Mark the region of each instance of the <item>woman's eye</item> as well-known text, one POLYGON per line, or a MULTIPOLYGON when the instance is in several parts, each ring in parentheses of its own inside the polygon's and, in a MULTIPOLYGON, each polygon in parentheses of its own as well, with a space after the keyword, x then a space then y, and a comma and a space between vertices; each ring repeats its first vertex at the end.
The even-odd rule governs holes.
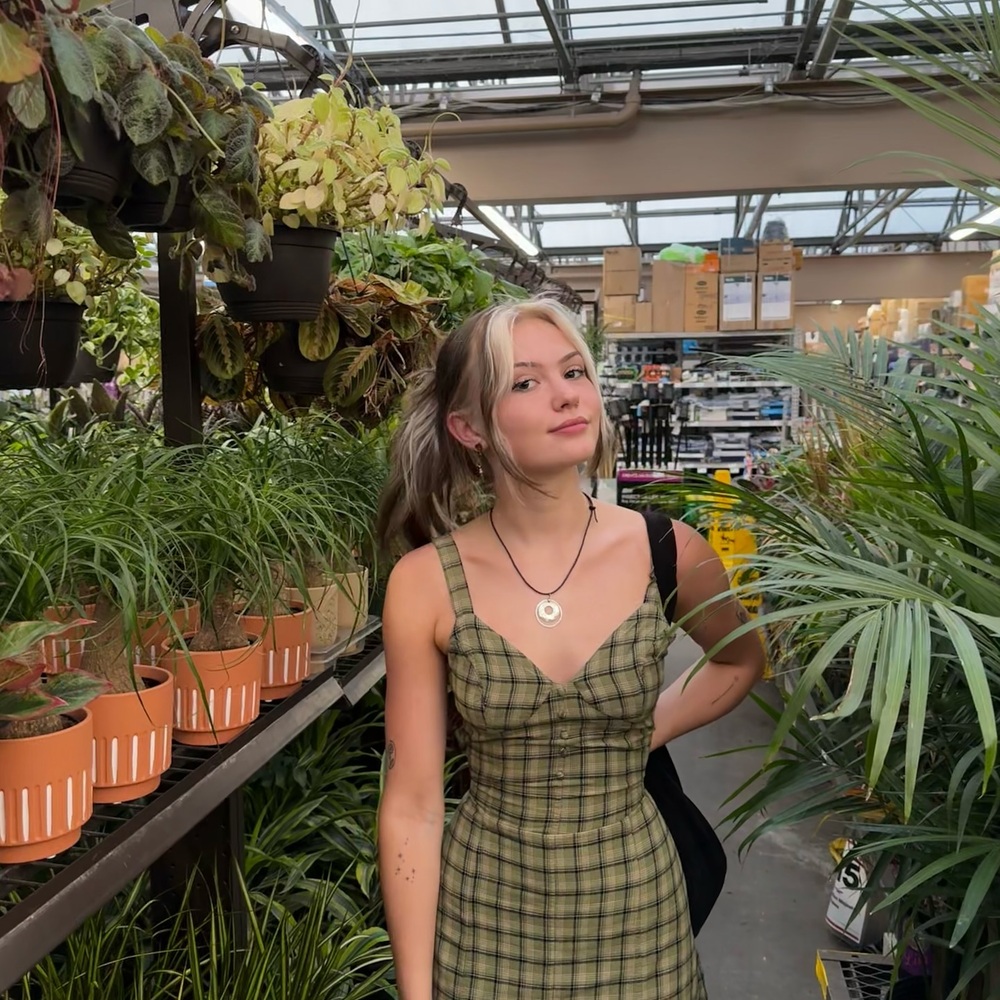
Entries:
POLYGON ((586 370, 581 367, 577 367, 571 369, 566 372, 566 377, 575 379, 583 377, 586 377, 586 370))
POLYGON ((513 390, 522 392, 528 389, 533 381, 532 379, 524 379, 514 383, 513 390))

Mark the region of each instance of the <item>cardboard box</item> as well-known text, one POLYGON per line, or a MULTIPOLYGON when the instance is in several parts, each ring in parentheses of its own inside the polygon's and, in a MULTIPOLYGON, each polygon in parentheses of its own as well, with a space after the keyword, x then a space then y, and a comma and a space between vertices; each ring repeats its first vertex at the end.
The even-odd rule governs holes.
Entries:
POLYGON ((795 269, 795 249, 793 243, 786 241, 771 242, 761 242, 758 248, 758 272, 763 273, 789 272, 795 269))
POLYGON ((903 306, 909 310, 910 320, 915 330, 918 325, 930 323, 934 318, 936 313, 939 317, 945 301, 941 298, 903 299, 903 306))
POLYGON ((635 321, 634 328, 635 332, 648 333, 654 331, 653 318, 653 305, 651 301, 642 301, 636 303, 635 312, 635 321))
POLYGON ((685 269, 684 316, 683 332, 698 333, 714 332, 718 331, 719 309, 719 282, 718 273, 713 269, 707 270, 699 265, 688 265, 685 269))
POLYGON ((746 272, 738 274, 724 272, 719 276, 720 292, 719 330, 723 332, 738 331, 750 331, 755 329, 756 307, 756 286, 757 276, 755 272, 746 272))
POLYGON ((605 297, 614 296, 637 296, 640 288, 641 264, 641 251, 637 246, 607 248, 604 252, 602 287, 602 292, 605 297))
POLYGON ((758 254, 756 248, 739 252, 719 252, 720 269, 722 273, 743 273, 756 272, 758 268, 758 254))
POLYGON ((790 268, 783 272, 761 272, 758 278, 757 319, 757 329, 766 330, 788 330, 794 328, 794 270, 790 268))
POLYGON ((609 334, 631 332, 635 330, 636 310, 637 302, 635 296, 605 296, 603 302, 603 321, 607 328, 609 334))
POLYGON ((652 281, 653 333, 672 333, 687 332, 684 328, 684 298, 686 283, 686 265, 673 262, 654 260, 652 264, 652 281))
POLYGON ((991 260, 988 278, 988 290, 987 303, 992 304, 1000 302, 1000 251, 994 251, 991 260))

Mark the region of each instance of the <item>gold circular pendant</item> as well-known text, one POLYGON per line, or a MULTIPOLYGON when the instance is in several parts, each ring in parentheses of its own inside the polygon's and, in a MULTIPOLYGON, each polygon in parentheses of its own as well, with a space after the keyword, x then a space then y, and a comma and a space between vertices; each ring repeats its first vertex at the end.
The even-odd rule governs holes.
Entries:
POLYGON ((551 628, 556 626, 561 622, 563 613, 560 605, 554 600, 550 598, 545 598, 536 605, 535 613, 536 619, 540 625, 547 628, 551 628))

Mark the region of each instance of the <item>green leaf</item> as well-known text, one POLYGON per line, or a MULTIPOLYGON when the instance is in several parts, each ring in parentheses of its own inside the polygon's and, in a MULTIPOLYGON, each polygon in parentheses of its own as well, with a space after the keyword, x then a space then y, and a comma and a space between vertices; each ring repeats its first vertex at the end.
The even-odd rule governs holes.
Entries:
POLYGON ((107 691, 110 686, 105 681, 81 670, 69 669, 52 676, 45 681, 44 690, 53 697, 60 699, 65 703, 65 711, 83 707, 95 698, 107 691))
POLYGON ((934 608, 939 619, 948 631, 971 694, 985 748, 985 764, 983 784, 983 793, 987 790, 989 777, 995 767, 997 752, 997 724, 993 709, 990 689, 981 655, 967 624, 943 604, 935 603, 934 608))
POLYGON ((389 313, 389 322, 391 330, 402 340, 410 340, 419 335, 424 327, 417 315, 412 310, 396 308, 389 313))
POLYGON ((196 194, 194 206, 198 223, 211 242, 222 248, 233 250, 242 249, 245 239, 244 217, 237 204, 229 194, 219 186, 204 189, 196 194))
POLYGON ((0 721, 23 721, 58 713, 62 709, 63 701, 36 688, 13 691, 0 690, 0 721))
POLYGON ((169 125, 173 116, 173 111, 165 88, 154 74, 147 72, 132 74, 117 96, 123 128, 130 139, 136 146, 148 144, 160 137, 169 125))
POLYGON ((208 316, 201 329, 199 341, 201 357, 210 374, 221 380, 233 379, 244 370, 246 363, 245 343, 239 326, 227 317, 219 313, 208 316))
POLYGON ((20 26, 4 18, 0 23, 0 83, 15 84, 37 73, 42 66, 42 54, 31 46, 29 34, 20 26))
POLYGON ((11 87, 8 97, 9 106, 20 123, 30 132, 42 127, 48 119, 48 109, 41 74, 36 74, 11 87))
POLYGON ((912 811, 923 741, 930 684, 931 660, 931 624, 926 606, 918 602, 914 607, 912 642, 910 658, 910 686, 907 722, 904 773, 904 820, 908 821, 912 811))
POLYGON ((166 56, 183 67, 189 73, 204 84, 208 83, 209 72, 197 49, 177 41, 169 41, 164 44, 161 49, 166 56))
POLYGON ((249 216, 244 219, 244 253, 248 261, 252 263, 259 263, 271 257, 271 246, 270 241, 260 221, 249 216))
POLYGON ((44 195, 39 185, 11 192, 0 207, 0 228, 9 233, 25 233, 33 240, 40 243, 48 238, 52 218, 44 195))
POLYGON ((331 357, 336 349, 340 338, 340 322, 337 313, 325 303, 316 321, 299 323, 298 332, 298 347, 302 356, 311 361, 322 361, 331 357))
POLYGON ((169 178, 174 176, 173 163, 169 145, 162 141, 158 141, 134 147, 131 158, 135 170, 149 185, 157 186, 166 183, 169 178))
POLYGON ((358 348, 345 348, 335 354, 331 359, 324 374, 323 385, 325 394, 333 405, 346 409, 356 404, 373 385, 377 376, 377 357, 374 347, 365 346, 358 348))
POLYGON ((45 15, 44 19, 55 64, 64 87, 73 96, 84 102, 92 101, 95 95, 96 72, 87 47, 78 35, 50 15, 45 15))
POLYGON ((93 60, 98 81, 105 88, 116 90, 123 84, 129 74, 142 70, 146 63, 146 59, 142 49, 115 25, 95 32, 87 37, 87 44, 93 60))
POLYGON ((235 184, 246 182, 255 188, 259 182, 259 168, 256 147, 257 128, 252 119, 243 117, 228 134, 225 150, 225 169, 228 182, 235 184))
POLYGON ((116 101, 109 92, 102 90, 96 96, 96 101, 100 108, 102 117, 105 123, 111 131, 115 139, 120 139, 122 131, 121 124, 121 111, 116 101))
POLYGON ((198 114, 198 123, 204 131, 216 144, 220 144, 229 135, 236 123, 236 119, 231 115, 226 114, 213 108, 206 108, 198 114))
POLYGON ((889 658, 885 666, 886 684, 883 710, 875 721, 875 739, 868 779, 869 784, 874 787, 880 778, 899 716, 909 671, 913 633, 911 602, 903 601, 893 615, 889 629, 891 633, 889 658))
POLYGON ((139 254, 131 234, 117 217, 110 215, 104 206, 96 206, 88 213, 87 226, 98 245, 112 257, 127 260, 133 259, 139 254))
POLYGON ((969 882, 955 925, 949 947, 956 948, 968 931, 972 923, 980 914, 980 910, 988 892, 993 888, 1000 868, 1000 847, 983 858, 969 882))
POLYGON ((269 120, 273 115, 273 106, 269 99, 261 92, 249 86, 246 86, 240 91, 243 102, 257 113, 263 120, 269 120))

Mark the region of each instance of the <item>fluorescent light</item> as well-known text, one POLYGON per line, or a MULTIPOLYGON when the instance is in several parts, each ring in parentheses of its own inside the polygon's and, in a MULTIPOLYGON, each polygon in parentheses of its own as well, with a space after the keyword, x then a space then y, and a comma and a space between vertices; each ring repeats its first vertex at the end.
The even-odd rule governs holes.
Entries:
POLYGON ((991 225, 1000 221, 1000 205, 993 208, 952 230, 948 234, 950 240, 955 241, 965 240, 981 231, 981 227, 985 225, 991 225))
POLYGON ((469 211, 485 225, 497 234, 508 241, 530 258, 538 257, 542 251, 537 246, 499 212, 490 206, 478 205, 474 206, 468 205, 469 211))

